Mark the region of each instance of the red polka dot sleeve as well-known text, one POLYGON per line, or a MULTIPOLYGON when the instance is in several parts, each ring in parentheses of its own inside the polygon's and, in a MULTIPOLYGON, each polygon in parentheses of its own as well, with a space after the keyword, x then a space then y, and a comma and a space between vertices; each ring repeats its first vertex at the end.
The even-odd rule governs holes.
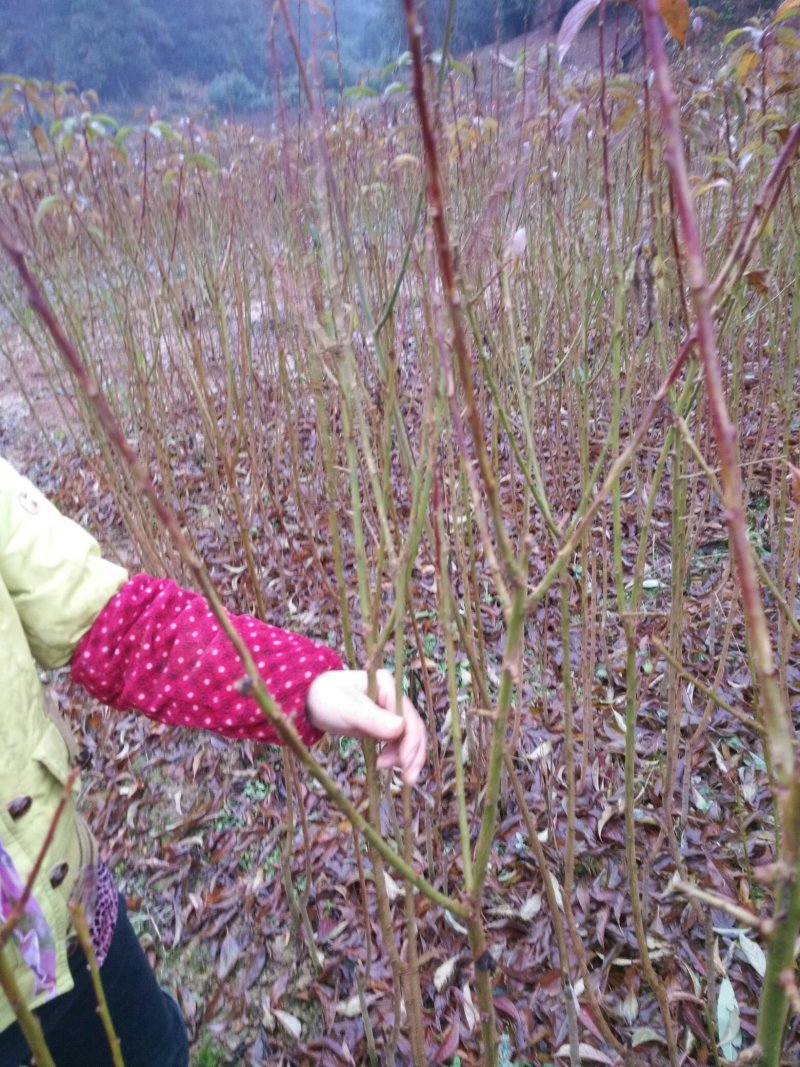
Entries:
MULTIPOLYGON (((140 575, 129 580, 109 602, 79 643, 72 660, 71 677, 99 700, 117 710, 137 710, 162 723, 208 729, 233 738, 247 737, 275 744, 279 740, 252 697, 244 697, 236 687, 244 672, 241 662, 201 596, 181 588, 171 581, 140 575)), ((343 663, 332 649, 241 614, 230 619, 248 646, 264 682, 284 713, 291 718, 305 744, 313 744, 322 734, 306 720, 305 699, 312 680, 323 671, 341 669, 343 663)))

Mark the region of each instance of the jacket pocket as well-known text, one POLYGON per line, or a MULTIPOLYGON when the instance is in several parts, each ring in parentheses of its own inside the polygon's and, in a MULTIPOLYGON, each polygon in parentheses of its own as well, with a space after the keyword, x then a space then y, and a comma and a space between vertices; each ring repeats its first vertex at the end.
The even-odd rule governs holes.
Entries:
MULTIPOLYGON (((72 786, 73 795, 62 819, 65 830, 68 826, 71 843, 67 844, 67 857, 70 863, 71 875, 68 883, 70 888, 79 872, 87 867, 93 867, 97 861, 96 844, 89 828, 74 808, 75 795, 79 787, 77 781, 72 786)), ((43 733, 32 754, 33 761, 39 764, 55 782, 62 787, 66 784, 74 764, 65 738, 55 722, 48 720, 43 733)), ((57 803, 59 790, 54 786, 50 791, 50 803, 54 811, 57 803)))
POLYGON ((32 754, 33 759, 45 767, 54 778, 63 786, 67 781, 71 768, 70 754, 65 739, 54 722, 48 720, 43 733, 32 754))

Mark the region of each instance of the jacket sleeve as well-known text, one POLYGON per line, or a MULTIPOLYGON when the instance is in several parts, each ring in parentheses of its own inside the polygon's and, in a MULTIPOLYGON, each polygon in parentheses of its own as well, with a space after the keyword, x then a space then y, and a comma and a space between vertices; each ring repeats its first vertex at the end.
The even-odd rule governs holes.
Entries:
MULTIPOLYGON (((179 587, 173 581, 140 575, 131 578, 109 602, 78 646, 72 664, 72 677, 100 701, 117 710, 137 710, 160 722, 205 729, 234 738, 247 737, 278 744, 277 736, 253 698, 242 694, 239 685, 244 673, 242 664, 202 596, 179 587)), ((306 719, 305 704, 310 684, 319 673, 343 667, 335 651, 304 637, 268 625, 247 615, 229 616, 235 628, 248 646, 265 684, 284 713, 291 718, 305 744, 310 745, 322 735, 306 719)))
POLYGON ((96 541, 78 525, 65 517, 26 479, 0 457, 0 577, 10 594, 34 658, 47 669, 62 666, 70 660, 78 643, 104 607, 127 579, 127 571, 102 558, 96 541))

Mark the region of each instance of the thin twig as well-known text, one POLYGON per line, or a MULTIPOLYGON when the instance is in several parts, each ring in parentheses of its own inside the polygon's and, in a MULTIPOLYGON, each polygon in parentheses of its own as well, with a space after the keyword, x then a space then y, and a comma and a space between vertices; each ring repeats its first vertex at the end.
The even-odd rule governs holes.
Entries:
POLYGON ((101 976, 84 911, 81 903, 72 903, 70 907, 70 913, 75 931, 86 959, 97 1004, 97 1008, 109 1045, 114 1067, 125 1067, 119 1040, 115 1032, 103 986, 101 976))

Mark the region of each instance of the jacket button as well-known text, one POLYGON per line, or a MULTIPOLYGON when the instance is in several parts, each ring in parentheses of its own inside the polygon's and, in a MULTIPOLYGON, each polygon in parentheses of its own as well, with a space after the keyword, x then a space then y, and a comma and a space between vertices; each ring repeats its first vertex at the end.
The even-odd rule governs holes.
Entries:
POLYGON ((32 798, 29 796, 20 796, 11 800, 7 805, 7 810, 12 819, 16 820, 23 816, 30 808, 32 804, 32 798))
POLYGON ((49 875, 50 884, 52 888, 56 888, 63 882, 67 875, 69 867, 67 862, 61 862, 54 866, 49 875))

